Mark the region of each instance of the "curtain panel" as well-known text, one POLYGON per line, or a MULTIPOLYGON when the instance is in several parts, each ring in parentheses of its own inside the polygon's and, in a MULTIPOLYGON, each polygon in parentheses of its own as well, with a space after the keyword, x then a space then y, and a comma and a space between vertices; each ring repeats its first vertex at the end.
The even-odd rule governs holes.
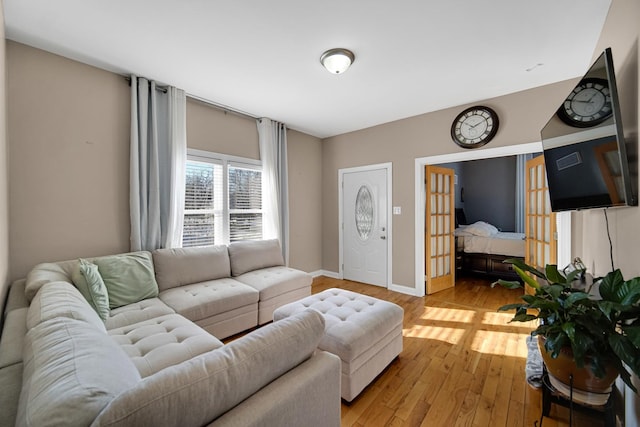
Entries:
POLYGON ((181 246, 184 202, 186 151, 186 96, 184 91, 173 87, 159 87, 156 82, 131 75, 131 130, 130 153, 130 208, 131 230, 130 242, 132 251, 145 250, 181 246))
POLYGON ((263 170, 262 177, 263 239, 279 238, 285 261, 288 266, 289 252, 289 217, 288 194, 287 150, 286 125, 267 118, 257 119, 257 124, 259 137, 260 155, 263 170))

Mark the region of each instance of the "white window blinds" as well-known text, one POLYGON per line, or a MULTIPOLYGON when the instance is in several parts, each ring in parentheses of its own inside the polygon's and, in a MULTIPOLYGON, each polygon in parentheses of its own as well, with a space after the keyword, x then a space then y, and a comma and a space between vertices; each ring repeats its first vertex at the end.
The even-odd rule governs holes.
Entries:
POLYGON ((262 168, 256 164, 232 162, 223 156, 219 158, 200 154, 198 155, 189 154, 186 167, 185 213, 184 218, 183 247, 207 246, 228 243, 241 240, 262 239, 262 168))
POLYGON ((229 185, 229 210, 230 242, 242 240, 258 239, 262 239, 262 174, 261 170, 237 165, 230 165, 228 169, 229 185))

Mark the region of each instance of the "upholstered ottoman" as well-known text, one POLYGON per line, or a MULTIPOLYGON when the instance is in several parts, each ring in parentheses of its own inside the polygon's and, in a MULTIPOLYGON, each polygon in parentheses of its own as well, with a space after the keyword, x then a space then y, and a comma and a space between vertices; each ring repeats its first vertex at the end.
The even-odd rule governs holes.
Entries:
POLYGON ((403 309, 396 304, 345 290, 332 288, 275 309, 274 322, 296 313, 309 309, 317 310, 325 316, 325 334, 318 347, 339 356, 342 361, 341 394, 343 399, 350 402, 370 383, 375 379, 402 350, 403 309))

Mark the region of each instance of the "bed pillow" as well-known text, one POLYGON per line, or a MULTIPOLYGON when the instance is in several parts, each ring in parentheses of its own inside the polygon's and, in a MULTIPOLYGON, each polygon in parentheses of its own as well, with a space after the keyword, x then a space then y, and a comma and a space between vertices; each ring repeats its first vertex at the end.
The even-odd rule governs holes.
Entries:
POLYGON ((494 226, 488 223, 481 221, 479 221, 467 226, 464 230, 465 232, 470 233, 477 236, 488 237, 497 234, 499 230, 494 226))

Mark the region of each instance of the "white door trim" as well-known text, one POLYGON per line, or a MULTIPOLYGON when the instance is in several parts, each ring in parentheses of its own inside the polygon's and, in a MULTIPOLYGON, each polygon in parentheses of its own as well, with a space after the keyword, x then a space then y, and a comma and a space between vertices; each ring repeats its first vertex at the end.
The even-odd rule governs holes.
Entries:
POLYGON ((385 169, 387 173, 387 217, 388 219, 386 244, 387 242, 387 282, 386 287, 389 288, 392 286, 392 242, 393 238, 392 195, 392 162, 340 169, 338 171, 338 183, 339 203, 338 202, 339 213, 339 278, 344 279, 343 258, 343 184, 344 174, 349 173, 370 171, 372 170, 385 169))
POLYGON ((424 171, 426 165, 438 164, 462 161, 492 158, 531 153, 538 152, 542 152, 542 142, 536 142, 509 146, 469 151, 426 157, 416 158, 414 175, 415 179, 414 183, 415 217, 415 240, 415 296, 425 296, 426 292, 425 287, 425 271, 424 262, 425 252, 424 248, 425 222, 425 175, 424 171))

